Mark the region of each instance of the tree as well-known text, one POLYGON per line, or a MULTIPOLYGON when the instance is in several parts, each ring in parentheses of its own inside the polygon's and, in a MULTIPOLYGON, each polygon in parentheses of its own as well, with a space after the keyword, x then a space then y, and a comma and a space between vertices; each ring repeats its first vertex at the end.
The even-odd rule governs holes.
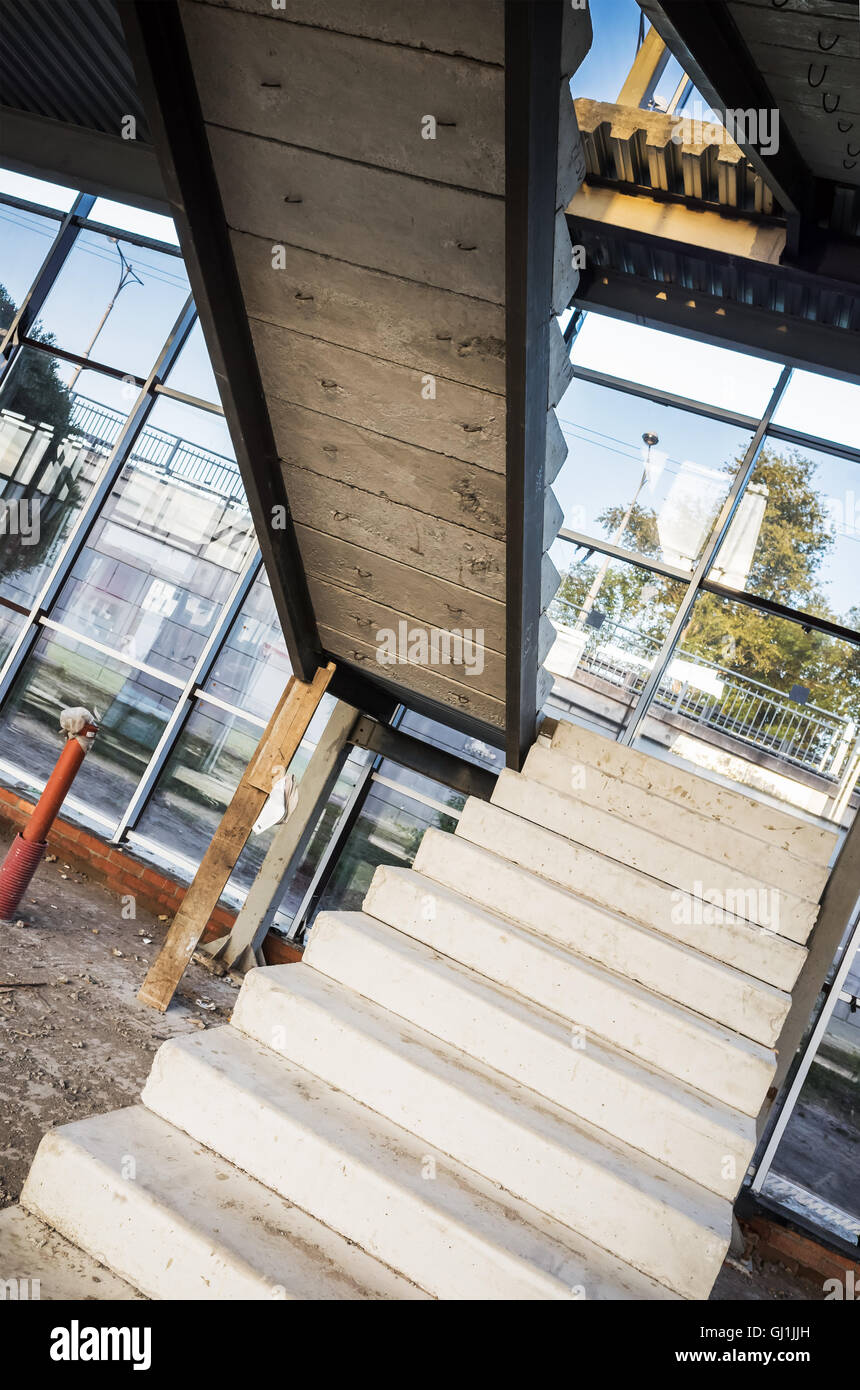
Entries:
MULTIPOLYGON (((723 665, 739 675, 786 692, 794 683, 808 686, 812 703, 856 718, 860 685, 860 651, 796 624, 708 594, 698 596, 682 638, 683 653, 723 665)), ((795 450, 783 453, 766 446, 759 455, 752 481, 767 489, 767 502, 746 588, 790 607, 821 616, 834 617, 821 588, 820 571, 834 540, 830 513, 814 486, 815 463, 795 450)), ((613 561, 605 574, 594 606, 628 633, 613 631, 615 641, 646 657, 653 655, 664 638, 683 596, 684 584, 628 564, 613 561)), ((648 556, 660 556, 660 546, 656 512, 638 503, 632 509, 622 540, 624 546, 648 556)), ((557 596, 578 612, 604 560, 597 554, 572 565, 563 579, 557 596)), ((627 510, 623 502, 597 517, 607 537, 614 536, 627 510)), ((724 464, 725 473, 735 475, 740 459, 724 464)), ((856 629, 860 615, 856 608, 850 620, 856 629)), ((566 611, 565 621, 575 620, 575 612, 566 611)))

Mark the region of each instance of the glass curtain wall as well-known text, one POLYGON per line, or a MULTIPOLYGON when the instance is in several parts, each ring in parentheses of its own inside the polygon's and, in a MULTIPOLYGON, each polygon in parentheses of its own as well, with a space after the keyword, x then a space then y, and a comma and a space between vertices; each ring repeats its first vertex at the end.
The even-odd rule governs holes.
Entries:
POLYGON ((556 678, 548 710, 727 782, 835 825, 846 825, 856 803, 860 748, 860 451, 852 446, 860 413, 860 387, 591 313, 568 321, 574 378, 558 410, 570 453, 554 485, 565 521, 551 555, 562 579, 550 611, 558 636, 546 664, 556 678))
MULTIPOLYGON (((126 842, 183 879, 191 879, 292 672, 175 235, 170 220, 0 170, 0 220, 4 233, 0 284, 0 782, 36 796, 61 751, 57 714, 64 706, 84 704, 98 714, 99 734, 66 802, 66 812, 115 843, 126 842), (56 245, 63 248, 49 275, 46 258, 56 245)), ((299 938, 321 906, 358 904, 376 863, 411 863, 425 824, 453 825, 462 800, 446 788, 354 748, 277 909, 274 926, 299 938)), ((480 767, 500 767, 499 750, 426 719, 402 712, 403 729, 480 767)), ((271 843, 272 831, 249 839, 224 895, 228 904, 240 904, 271 843)), ((325 697, 290 768, 300 778, 335 701, 325 697)))

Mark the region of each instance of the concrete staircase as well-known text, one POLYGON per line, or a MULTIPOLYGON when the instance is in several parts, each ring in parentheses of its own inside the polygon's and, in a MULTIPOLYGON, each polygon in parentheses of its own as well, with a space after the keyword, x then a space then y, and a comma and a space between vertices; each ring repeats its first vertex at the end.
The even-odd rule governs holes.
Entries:
MULTIPOLYGON (((0 1265, 27 1266, 27 1239, 57 1242, 55 1284, 67 1288, 77 1260, 91 1297, 94 1278, 152 1298, 707 1299, 729 1245, 732 1205, 755 1145, 755 1120, 776 1067, 774 1049, 802 961, 836 836, 565 723, 531 750, 523 774, 502 773, 490 804, 469 800, 455 835, 427 831, 412 869, 378 868, 361 913, 329 912, 317 918, 302 964, 258 969, 247 975, 230 1026, 163 1044, 137 1106, 61 1127, 42 1140, 17 1209, 0 1214, 0 1265)), ((51 1269, 42 1273, 43 1297, 50 1297, 51 1269)))

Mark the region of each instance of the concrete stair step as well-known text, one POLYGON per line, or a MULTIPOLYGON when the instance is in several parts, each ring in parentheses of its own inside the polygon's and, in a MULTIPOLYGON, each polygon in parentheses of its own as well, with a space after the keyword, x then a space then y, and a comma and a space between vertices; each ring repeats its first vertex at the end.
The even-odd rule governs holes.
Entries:
POLYGON ((711 905, 590 848, 578 844, 502 808, 471 797, 464 806, 454 838, 486 849, 542 878, 606 908, 619 911, 632 920, 689 945, 710 956, 782 990, 792 989, 808 953, 804 947, 742 919, 722 913, 711 905))
POLYGON ((583 1288, 591 1298, 648 1298, 671 1296, 670 1291, 498 1187, 313 1074, 229 1026, 165 1043, 157 1054, 143 1096, 144 1103, 274 1191, 286 1195, 344 1237, 437 1296, 456 1299, 571 1299, 583 1288))
POLYGON ((559 887, 492 852, 432 828, 425 833, 412 870, 465 896, 491 911, 508 918, 560 946, 609 969, 767 1046, 776 1043, 791 1002, 790 995, 667 936, 653 931, 559 887))
MULTIPOLYGON (((737 790, 729 788, 685 768, 669 758, 664 759, 624 745, 570 721, 560 720, 552 737, 552 747, 572 758, 604 771, 608 775, 664 798, 689 806, 741 832, 818 866, 825 872, 837 844, 837 833, 808 823, 787 811, 771 807, 737 790)), ((826 875, 822 872, 822 887, 826 875)))
POLYGON ((491 797, 492 803, 580 844, 596 850, 641 872, 723 909, 728 902, 733 912, 802 944, 807 939, 817 915, 817 905, 804 900, 785 888, 777 889, 715 861, 703 853, 675 844, 658 834, 592 806, 585 805, 572 794, 561 793, 510 770, 501 771, 491 797))
POLYGON ((780 887, 790 883, 794 894, 811 902, 818 900, 826 878, 826 870, 775 845, 768 844, 690 804, 654 794, 653 790, 608 774, 557 747, 548 747, 538 743, 531 748, 522 770, 524 776, 637 825, 687 849, 707 853, 709 858, 757 881, 780 887))
POLYGON ((73 1301, 96 1300, 125 1301, 144 1300, 144 1295, 91 1256, 67 1240, 30 1212, 18 1205, 0 1210, 0 1270, 7 1289, 6 1298, 16 1297, 18 1301, 73 1301), (15 1293, 11 1294, 12 1280, 15 1286, 15 1293))
POLYGON ((376 871, 364 905, 365 912, 556 1013, 576 1025, 746 1113, 757 1114, 775 1069, 775 1055, 767 1048, 568 951, 412 871, 382 867, 376 871))
POLYGON ((731 1235, 731 1203, 512 1081, 306 965, 296 965, 271 978, 271 969, 255 970, 245 981, 231 1025, 282 1055, 439 1150, 676 1291, 690 1297, 706 1297, 723 1261, 731 1235))
MULTIPOLYGON (((683 1174, 720 1195, 734 1199, 756 1145, 755 1121, 597 1038, 572 1033, 569 1022, 443 956, 414 939, 362 913, 326 912, 317 917, 303 962, 451 1046, 683 1174)), ((295 967, 271 967, 265 974, 266 987, 275 990, 284 972, 295 967)))
POLYGON ((139 1105, 61 1126, 44 1136, 20 1198, 24 1207, 152 1299, 421 1299, 422 1292, 307 1214, 149 1110, 139 1105))

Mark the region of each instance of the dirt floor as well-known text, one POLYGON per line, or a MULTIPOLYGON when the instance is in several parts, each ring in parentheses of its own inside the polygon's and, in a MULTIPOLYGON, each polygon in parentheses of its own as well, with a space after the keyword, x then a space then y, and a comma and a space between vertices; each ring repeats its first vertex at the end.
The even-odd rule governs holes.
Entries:
MULTIPOLYGON (((41 1137, 48 1128, 126 1105, 137 1099, 159 1044, 170 1036, 227 1023, 239 986, 193 963, 186 972, 171 1008, 163 1015, 137 1001, 137 992, 169 926, 142 908, 131 918, 135 905, 117 897, 59 861, 41 865, 18 911, 19 923, 1 927, 2 957, 0 972, 0 1208, 16 1201, 41 1137)), ((0 839, 0 858, 6 852, 7 838, 0 839)))
MULTIPOLYGON (((137 991, 170 923, 142 910, 131 918, 129 904, 59 861, 43 861, 20 908, 18 924, 0 928, 3 946, 0 982, 0 1208, 16 1202, 41 1136, 51 1127, 132 1103, 137 1099, 159 1044, 171 1036, 228 1022, 239 983, 192 962, 168 1011, 164 1016, 137 1001, 137 991)), ((729 1257, 711 1297, 718 1300, 822 1299, 822 1288, 797 1278, 779 1265, 763 1265, 755 1259, 729 1257)), ((0 836, 0 858, 5 852, 8 840, 0 836)))

